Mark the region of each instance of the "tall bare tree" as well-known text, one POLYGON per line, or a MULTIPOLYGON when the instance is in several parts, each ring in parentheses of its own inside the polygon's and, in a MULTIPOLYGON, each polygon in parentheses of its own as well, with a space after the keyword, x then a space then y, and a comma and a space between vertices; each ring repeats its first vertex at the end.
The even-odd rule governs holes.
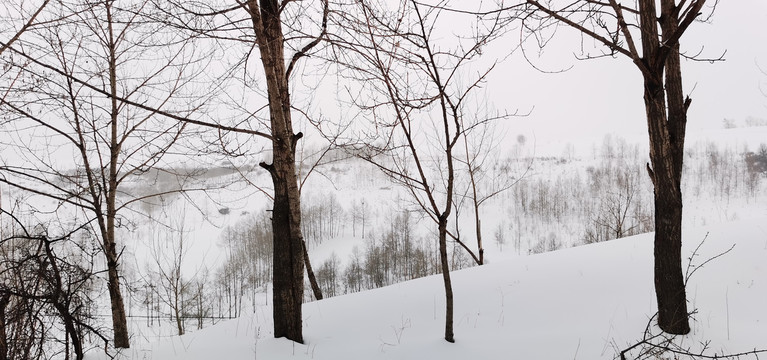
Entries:
MULTIPOLYGON (((11 116, 2 129, 9 137, 9 145, 18 157, 2 159, 0 182, 54 200, 58 207, 72 207, 94 222, 106 262, 115 348, 129 348, 129 335, 121 285, 121 264, 122 243, 116 230, 125 218, 119 216, 133 203, 158 195, 154 188, 132 196, 122 191, 131 178, 157 168, 166 154, 183 136, 186 123, 162 121, 155 109, 170 108, 196 109, 199 104, 186 92, 197 69, 195 50, 188 46, 191 40, 169 32, 160 24, 145 21, 140 14, 148 3, 105 1, 92 2, 64 1, 48 6, 45 16, 56 21, 28 30, 26 39, 13 46, 6 44, 12 55, 3 59, 6 66, 14 71, 14 76, 2 80, 2 89, 10 95, 0 100, 0 105, 11 116)), ((195 110, 165 111, 165 116, 187 116, 195 110)), ((159 192, 184 191, 182 186, 159 192)))
POLYGON ((686 297, 681 263, 682 229, 682 202, 681 183, 687 115, 692 100, 684 94, 682 83, 680 40, 691 25, 702 16, 706 0, 637 0, 628 6, 615 0, 600 1, 580 0, 564 4, 548 1, 526 0, 530 10, 526 28, 538 28, 556 23, 564 23, 605 46, 609 50, 599 56, 627 56, 643 77, 644 99, 649 136, 651 163, 647 164, 647 170, 654 186, 655 215, 654 268, 655 289, 658 308, 658 324, 666 333, 685 334, 690 331, 686 297))
POLYGON ((445 341, 455 342, 453 327, 453 295, 448 254, 448 226, 453 209, 461 139, 477 125, 492 119, 464 119, 467 95, 481 86, 493 65, 470 81, 462 84, 460 78, 465 75, 464 69, 468 63, 479 59, 484 47, 500 34, 501 24, 497 16, 475 22, 477 32, 465 42, 460 41, 447 45, 440 45, 432 38, 438 26, 446 24, 441 9, 424 6, 416 1, 404 0, 390 10, 385 2, 366 1, 358 3, 358 8, 350 10, 334 21, 345 24, 347 33, 333 41, 337 47, 336 58, 348 72, 348 76, 362 84, 360 93, 369 97, 351 95, 354 101, 378 132, 373 134, 366 145, 348 145, 366 160, 372 163, 404 187, 414 201, 437 226, 440 262, 445 292, 445 341))
MULTIPOLYGON (((266 79, 268 97, 273 159, 271 165, 264 162, 258 164, 270 173, 274 186, 274 205, 272 215, 272 223, 274 242, 273 303, 274 337, 284 337, 297 342, 303 343, 302 316, 304 257, 304 242, 301 232, 300 194, 295 166, 296 143, 304 134, 294 132, 291 113, 291 102, 289 88, 289 79, 296 62, 321 41, 326 29, 324 18, 321 32, 317 38, 309 42, 291 57, 286 67, 284 51, 285 41, 282 28, 284 8, 293 1, 261 0, 248 0, 245 7, 250 16, 257 42, 266 79)), ((323 0, 323 17, 327 18, 328 8, 328 0, 323 0)))
MULTIPOLYGON (((242 72, 246 81, 237 84, 234 92, 253 96, 228 99, 227 105, 248 114, 245 126, 253 128, 263 127, 268 130, 255 133, 271 142, 271 162, 260 162, 260 166, 268 171, 272 178, 274 194, 272 216, 273 238, 273 298, 274 336, 287 338, 297 342, 303 342, 302 317, 304 258, 303 237, 301 231, 300 195, 296 166, 296 144, 304 135, 294 130, 290 81, 301 59, 311 54, 314 48, 322 42, 327 30, 326 21, 329 10, 329 0, 319 0, 315 2, 302 2, 290 0, 247 0, 213 5, 195 2, 170 2, 171 6, 157 5, 166 12, 165 18, 179 28, 201 34, 224 44, 221 51, 232 52, 230 46, 243 46, 243 51, 232 57, 233 73, 242 72), (262 77, 254 76, 248 66, 256 46, 260 55, 262 77), (254 110, 247 105, 257 102, 264 97, 268 100, 264 107, 254 110), (257 86, 265 82, 266 88, 250 92, 242 90, 257 86), (265 117, 260 114, 263 108, 269 108, 265 117)), ((231 80, 231 72, 224 76, 231 80)))

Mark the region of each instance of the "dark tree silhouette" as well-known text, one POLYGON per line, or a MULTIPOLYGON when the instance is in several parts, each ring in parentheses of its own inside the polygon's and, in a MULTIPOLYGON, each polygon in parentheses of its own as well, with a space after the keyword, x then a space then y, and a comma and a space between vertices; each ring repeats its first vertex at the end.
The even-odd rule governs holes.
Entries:
POLYGON ((528 15, 524 17, 527 29, 538 29, 557 23, 563 23, 596 40, 609 50, 600 56, 627 56, 643 76, 644 100, 649 135, 651 163, 646 166, 654 187, 655 214, 654 271, 656 296, 658 307, 658 325, 666 332, 673 334, 685 334, 690 331, 686 298, 681 263, 682 231, 682 203, 681 182, 687 114, 691 101, 689 97, 685 97, 682 84, 680 40, 692 23, 701 17, 705 0, 680 1, 670 0, 637 0, 633 6, 621 4, 614 0, 602 1, 580 0, 560 8, 550 2, 527 0, 529 7, 528 15))

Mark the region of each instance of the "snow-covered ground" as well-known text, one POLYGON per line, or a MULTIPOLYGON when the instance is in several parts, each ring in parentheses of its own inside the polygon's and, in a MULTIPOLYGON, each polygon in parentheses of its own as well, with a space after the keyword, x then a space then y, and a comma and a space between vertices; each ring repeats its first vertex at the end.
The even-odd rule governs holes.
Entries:
MULTIPOLYGON (((118 359, 208 359, 215 356, 237 359, 417 359, 426 358, 613 359, 621 350, 641 340, 655 309, 652 275, 652 233, 580 247, 585 224, 573 215, 552 222, 521 213, 510 205, 518 202, 514 187, 484 207, 482 217, 488 265, 454 272, 456 344, 449 344, 442 340, 444 321, 444 294, 439 275, 304 304, 304 346, 272 337, 271 298, 267 287, 260 289, 241 317, 196 330, 193 319, 187 322, 187 335, 177 337, 168 316, 149 325, 140 293, 126 295, 131 317, 132 347, 119 353, 118 359), (557 237, 561 250, 535 255, 528 255, 543 235, 557 237), (505 225, 508 242, 502 247, 494 243, 494 230, 505 225), (520 248, 515 249, 513 237, 521 238, 520 248), (510 221, 517 215, 524 227, 510 221)), ((697 245, 707 238, 692 261, 693 267, 735 245, 732 251, 695 272, 687 286, 690 309, 696 309, 692 334, 675 339, 682 347, 697 350, 707 342, 709 354, 738 353, 767 347, 765 263, 767 254, 767 182, 762 174, 752 193, 743 183, 744 174, 727 173, 732 169, 743 171, 743 155, 767 142, 767 126, 695 131, 688 133, 685 181, 685 267, 697 245)), ((134 287, 153 281, 146 276, 156 267, 151 248, 172 251, 171 235, 183 228, 186 240, 183 270, 186 278, 197 277, 204 267, 210 271, 208 287, 217 287, 215 273, 230 256, 222 236, 227 227, 237 228, 271 206, 264 195, 243 181, 240 173, 219 169, 197 179, 205 186, 221 185, 223 189, 169 196, 142 205, 127 215, 121 238, 126 247, 123 263, 128 284, 134 287)), ((393 225, 393 217, 407 205, 407 194, 369 164, 353 159, 326 166, 307 181, 301 200, 308 207, 336 201, 341 210, 338 234, 320 241, 307 237, 315 270, 334 253, 345 267, 355 247, 361 250, 393 225), (363 240, 360 222, 353 219, 353 207, 368 204, 366 236, 363 240)), ((530 183, 526 191, 538 192, 542 187, 558 187, 557 179, 578 176, 584 185, 588 179, 587 168, 601 166, 607 161, 603 153, 609 138, 617 148, 626 145, 629 155, 609 160, 623 165, 643 167, 646 155, 645 134, 614 134, 590 139, 558 140, 539 134, 536 142, 520 149, 502 149, 516 157, 518 171, 532 165, 523 180, 530 183)), ((429 242, 433 224, 417 217, 413 219, 413 237, 429 242)), ((257 169, 245 174, 253 184, 269 186, 267 175, 257 169)), ((651 190, 642 172, 637 198, 647 201, 651 190)), ((105 359, 98 344, 88 355, 88 359, 105 359)), ((141 194, 142 179, 136 179, 127 190, 141 194)), ((463 234, 472 234, 471 221, 463 221, 463 234)))
MULTIPOLYGON (((304 346, 272 337, 271 298, 266 286, 240 316, 196 331, 190 320, 185 336, 170 335, 175 331, 164 308, 162 322, 146 319, 140 294, 125 292, 131 318, 132 347, 117 354, 117 359, 432 359, 613 359, 622 350, 642 339, 655 310, 652 276, 652 233, 583 246, 584 229, 592 225, 571 214, 550 222, 519 211, 513 188, 482 208, 487 265, 453 272, 456 344, 443 341, 444 305, 441 277, 433 276, 304 304, 304 346), (552 240, 560 250, 529 255, 543 241, 552 240), (496 245, 494 236, 500 228, 508 238, 506 245, 496 245)), ((685 179, 684 266, 691 272, 707 260, 734 247, 693 274, 687 286, 690 309, 695 309, 692 334, 673 339, 682 348, 699 352, 704 345, 709 355, 767 349, 767 273, 767 177, 749 191, 741 173, 737 183, 728 166, 743 161, 744 154, 767 142, 764 65, 767 47, 753 45, 765 42, 765 1, 721 2, 712 26, 696 26, 685 40, 686 51, 696 54, 705 43, 704 57, 715 57, 727 49, 726 62, 685 62, 685 88, 695 100, 690 110, 685 179)), ((574 42, 556 52, 550 47, 531 60, 535 66, 554 71, 576 65, 571 71, 553 74, 534 71, 510 59, 487 84, 487 95, 501 108, 531 115, 510 121, 499 128, 505 139, 496 151, 513 160, 529 191, 587 183, 589 167, 601 167, 605 132, 637 149, 637 156, 616 161, 645 170, 647 139, 638 72, 625 60, 576 61, 571 54, 583 42, 574 42), (515 150, 521 136, 527 143, 515 150)), ((271 203, 253 184, 270 192, 268 175, 258 168, 233 170, 225 161, 196 179, 203 188, 223 187, 152 199, 124 212, 119 237, 125 248, 122 262, 126 284, 134 290, 153 281, 148 276, 171 250, 178 234, 185 238, 184 276, 190 279, 210 270, 209 289, 217 286, 215 273, 232 253, 221 236, 227 228, 240 228, 256 214, 266 215, 271 203)), ((335 254, 345 266, 355 248, 362 249, 392 225, 393 217, 408 205, 407 194, 371 166, 354 159, 326 166, 308 180, 301 198, 305 206, 319 205, 335 197, 342 211, 339 233, 322 240, 307 238, 314 269, 335 254), (354 206, 368 205, 365 238, 359 224, 352 225, 354 206)), ((67 217, 55 202, 2 187, 3 207, 18 202, 32 204, 41 212, 67 217)), ((136 178, 124 190, 133 196, 173 185, 136 178)), ((414 236, 428 242, 433 226, 428 220, 414 218, 414 236)), ((471 210, 465 209, 460 225, 472 246, 471 210)), ((652 191, 643 172, 636 197, 646 202, 652 191)), ((101 351, 104 343, 96 343, 87 356, 89 360, 108 359, 101 351)), ((235 160, 251 167, 264 159, 260 154, 235 160)), ((102 304, 96 304, 103 315, 109 312, 104 293, 102 304)), ((310 143, 311 130, 301 129, 307 135, 301 143, 310 143)), ((177 162, 170 166, 204 166, 177 162)))
MULTIPOLYGON (((503 250, 492 241, 493 229, 515 213, 507 204, 515 201, 513 189, 486 207, 483 216, 489 265, 454 272, 456 344, 449 344, 442 340, 444 321, 444 292, 439 275, 304 304, 304 345, 273 338, 269 291, 257 293, 256 306, 247 305, 243 316, 195 331, 193 320, 187 323, 188 335, 176 336, 169 320, 147 326, 141 317, 133 322, 133 346, 119 354, 120 359, 208 359, 213 356, 249 359, 415 359, 428 358, 613 359, 623 349, 641 340, 655 310, 652 276, 652 233, 585 246, 580 245, 577 219, 572 217, 559 222, 546 222, 531 215, 521 220, 539 222, 522 229, 522 250, 507 242, 503 250), (527 256, 537 239, 535 230, 563 239, 562 250, 527 256)), ((695 272, 687 286, 690 309, 695 309, 692 334, 674 339, 680 347, 700 351, 708 343, 707 354, 738 353, 767 347, 767 311, 762 304, 767 297, 764 262, 767 258, 767 215, 765 181, 760 182, 753 196, 734 188, 725 195, 718 182, 707 178, 713 148, 721 155, 729 149, 731 157, 722 161, 739 162, 745 150, 755 151, 765 140, 765 126, 691 133, 688 148, 684 230, 685 264, 690 270, 735 245, 731 251, 695 272), (693 251, 703 241, 695 257, 693 251)), ((345 267, 355 246, 361 248, 391 224, 393 213, 406 202, 400 190, 375 169, 358 160, 347 160, 323 169, 324 175, 309 179, 303 197, 305 205, 328 203, 333 196, 343 210, 339 235, 308 243, 315 269, 334 253, 345 267), (370 205, 366 240, 361 237, 360 223, 353 235, 351 208, 365 201, 370 205)), ((244 188, 234 187, 230 191, 210 192, 204 196, 190 195, 193 205, 171 199, 155 216, 170 224, 182 212, 191 247, 185 262, 185 273, 192 274, 205 264, 213 271, 227 258, 220 234, 227 226, 238 227, 265 203, 256 191, 244 197, 244 188), (217 211, 229 207, 227 215, 217 211)), ((600 166, 607 137, 600 143, 577 146, 568 161, 562 161, 564 144, 531 152, 537 154, 526 180, 543 183, 580 172, 584 176, 586 167, 600 166)), ((618 159, 642 163, 645 152, 639 138, 624 141, 630 149, 638 147, 639 158, 618 159)), ((429 220, 415 221, 414 236, 429 237, 429 220)), ((146 259, 144 244, 130 244, 135 259, 146 259)), ((647 202, 648 183, 639 187, 647 202)), ((96 350, 88 356, 92 359, 104 358, 96 350)), ((141 306, 134 306, 134 315, 143 315, 141 306)), ((146 227, 141 227, 140 238, 147 239, 146 227)), ((141 273, 143 264, 137 260, 134 267, 141 273)), ((611 135, 615 144, 623 141, 618 135, 611 135)), ((264 176, 253 172, 254 182, 264 176)), ((652 334, 660 332, 653 325, 652 334)))
MULTIPOLYGON (((441 277, 432 276, 373 290, 306 303, 304 307, 304 346, 272 337, 271 307, 263 305, 253 313, 178 337, 134 341, 132 348, 122 351, 116 359, 164 359, 207 360, 213 358, 240 359, 552 359, 614 359, 618 353, 641 339, 655 309, 652 275, 652 233, 628 238, 518 258, 454 272, 456 344, 443 341, 444 305, 441 277)), ((695 310, 691 334, 673 339, 680 347, 698 351, 707 343, 708 355, 744 352, 767 348, 767 309, 764 305, 767 298, 767 217, 744 221, 687 229, 684 235, 685 266, 692 274, 687 285, 690 308, 695 310), (732 247, 732 251, 698 268, 702 263, 732 247)), ((93 352, 87 358, 100 359, 105 356, 93 352)))

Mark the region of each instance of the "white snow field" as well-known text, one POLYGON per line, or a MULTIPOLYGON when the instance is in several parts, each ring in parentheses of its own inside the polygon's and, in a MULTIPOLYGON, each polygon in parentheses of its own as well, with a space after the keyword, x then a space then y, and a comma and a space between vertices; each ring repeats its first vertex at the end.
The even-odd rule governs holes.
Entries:
MULTIPOLYGON (((643 235, 512 259, 454 272, 456 344, 449 344, 442 339, 444 324, 444 302, 441 276, 431 276, 383 288, 306 303, 303 308, 305 345, 272 337, 271 307, 263 305, 254 313, 181 336, 142 339, 134 338, 132 347, 121 352, 115 359, 207 360, 212 359, 462 359, 618 359, 620 351, 641 340, 655 309, 653 285, 652 234, 643 235)), ((767 217, 743 221, 684 229, 684 265, 692 274, 687 285, 689 308, 695 311, 691 334, 674 338, 674 344, 698 353, 706 343, 708 355, 746 352, 767 348, 767 265, 767 217), (733 247, 731 251, 699 267, 703 263, 733 247)), ((94 350, 87 358, 93 360, 106 357, 94 350)), ((654 324, 649 330, 656 335, 659 331, 654 324)), ((659 358, 673 359, 672 353, 659 358)))

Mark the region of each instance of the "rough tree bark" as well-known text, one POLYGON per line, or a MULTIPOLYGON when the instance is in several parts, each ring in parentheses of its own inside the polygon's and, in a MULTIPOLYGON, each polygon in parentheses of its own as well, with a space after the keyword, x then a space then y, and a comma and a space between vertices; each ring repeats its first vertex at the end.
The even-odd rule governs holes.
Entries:
POLYGON ((273 157, 272 164, 260 163, 271 175, 274 186, 274 201, 272 218, 273 234, 273 301, 274 337, 285 337, 296 342, 303 343, 302 320, 303 280, 304 265, 301 227, 300 196, 295 168, 295 151, 297 142, 302 136, 301 132, 294 135, 290 110, 290 99, 284 53, 284 39, 282 29, 280 4, 275 0, 249 0, 247 4, 261 57, 266 79, 270 117, 273 157))
POLYGON ((450 210, 449 209, 439 216, 438 228, 439 232, 439 246, 441 269, 445 291, 446 308, 445 329, 444 339, 451 343, 455 342, 453 326, 454 320, 454 299, 447 252, 447 232, 448 218, 450 210))
POLYGON ((661 17, 656 19, 655 0, 644 0, 639 3, 644 59, 649 62, 648 71, 644 72, 644 97, 650 141, 650 157, 653 168, 649 171, 654 187, 655 212, 654 261, 654 279, 658 309, 658 324, 666 333, 685 334, 690 331, 681 259, 682 233, 682 206, 681 181, 688 100, 684 100, 678 38, 674 42, 673 35, 678 33, 679 23, 674 0, 661 0, 661 17), (662 34, 662 44, 659 40, 656 20, 660 23, 662 34))

